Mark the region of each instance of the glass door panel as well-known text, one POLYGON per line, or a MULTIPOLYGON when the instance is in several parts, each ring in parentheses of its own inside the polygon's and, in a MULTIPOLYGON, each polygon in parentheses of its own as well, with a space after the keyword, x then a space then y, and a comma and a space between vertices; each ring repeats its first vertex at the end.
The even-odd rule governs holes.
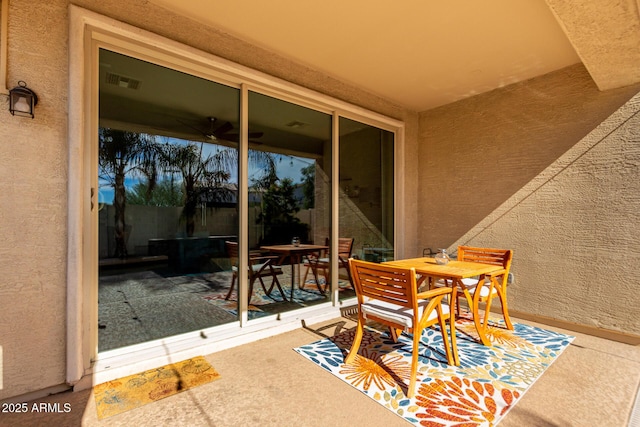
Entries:
POLYGON ((240 90, 110 51, 100 50, 98 180, 99 229, 98 316, 98 350, 104 351, 237 321, 237 289, 230 290, 234 274, 230 257, 225 246, 225 241, 237 241, 239 227, 237 195, 240 90))
MULTIPOLYGON (((394 133, 389 131, 341 117, 339 124, 340 141, 339 164, 339 233, 341 238, 354 238, 352 254, 368 261, 382 262, 394 259, 394 133)), ((347 272, 341 271, 340 275, 343 276, 347 272)))
POLYGON ((266 292, 258 280, 253 288, 249 313, 250 319, 300 308, 329 301, 330 293, 325 291, 325 278, 311 266, 310 259, 325 256, 326 251, 321 250, 330 234, 331 146, 332 116, 328 114, 255 92, 249 92, 249 249, 256 263, 268 261, 273 264, 282 292, 275 286, 271 289, 274 279, 271 275, 265 279, 266 292), (296 247, 290 246, 295 237, 301 244, 296 247), (272 257, 259 259, 258 256, 272 257))

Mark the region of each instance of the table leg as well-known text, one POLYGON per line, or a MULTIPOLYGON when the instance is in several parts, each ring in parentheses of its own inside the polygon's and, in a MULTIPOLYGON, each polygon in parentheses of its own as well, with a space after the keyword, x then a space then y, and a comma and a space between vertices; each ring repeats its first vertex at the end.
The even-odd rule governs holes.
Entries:
POLYGON ((503 314, 503 317, 508 330, 514 330, 514 328, 509 315, 508 310, 508 306, 507 299, 505 294, 506 290, 506 285, 502 284, 503 288, 502 288, 498 290, 499 296, 501 302, 501 306, 503 314))
POLYGON ((319 282, 318 273, 319 268, 318 267, 319 260, 321 256, 321 252, 317 252, 315 260, 315 265, 309 260, 316 286, 321 295, 326 295, 326 290, 330 288, 329 277, 330 279, 330 273, 328 269, 323 269, 325 272, 325 290, 322 289, 319 282))
POLYGON ((457 349, 457 342, 455 326, 456 318, 456 312, 454 309, 457 303, 457 290, 454 285, 450 300, 449 310, 450 314, 450 331, 451 347, 453 354, 454 362, 455 366, 460 366, 460 362, 459 355, 457 349))
POLYGON ((464 289, 464 293, 471 310, 472 316, 479 338, 483 345, 488 346, 492 346, 492 343, 486 335, 486 329, 489 313, 486 309, 484 318, 481 318, 479 312, 479 303, 482 286, 484 286, 484 275, 479 278, 478 283, 475 288, 473 296, 465 287, 464 289))
POLYGON ((294 295, 294 291, 296 283, 295 278, 295 263, 297 259, 296 255, 292 254, 291 254, 290 258, 291 268, 291 276, 292 274, 291 281, 291 297, 290 299, 293 303, 294 295))
MULTIPOLYGON (((307 269, 311 269, 314 278, 315 284, 320 294, 325 295, 325 291, 323 291, 319 283, 318 276, 318 259, 320 258, 320 254, 313 260, 308 257, 309 253, 305 252, 304 254, 299 254, 297 259, 298 271, 298 289, 306 289, 306 284, 303 280, 301 270, 301 266, 303 265, 305 255, 308 262, 307 265, 307 269)), ((305 272, 305 278, 308 276, 305 272)), ((324 285, 328 287, 328 283, 324 285)))

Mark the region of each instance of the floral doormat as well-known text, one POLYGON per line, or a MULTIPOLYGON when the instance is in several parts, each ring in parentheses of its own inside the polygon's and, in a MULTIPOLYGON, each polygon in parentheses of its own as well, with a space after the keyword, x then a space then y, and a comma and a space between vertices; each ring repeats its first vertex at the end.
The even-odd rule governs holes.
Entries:
POLYGON ((168 365, 97 385, 93 389, 95 397, 98 418, 101 419, 121 413, 215 380, 221 376, 203 357, 197 357, 181 362, 168 365))
POLYGON ((355 329, 293 350, 325 369, 412 424, 431 426, 495 426, 572 341, 574 337, 522 324, 514 324, 513 332, 499 325, 490 327, 489 333, 493 346, 487 347, 477 342, 474 323, 466 319, 461 319, 456 323, 458 351, 461 364, 457 367, 447 365, 439 330, 431 328, 424 331, 421 343, 417 381, 414 397, 410 399, 405 396, 410 374, 412 339, 404 334, 395 344, 386 332, 381 333, 371 328, 366 329, 358 355, 352 364, 345 365, 344 360, 353 340, 355 329))

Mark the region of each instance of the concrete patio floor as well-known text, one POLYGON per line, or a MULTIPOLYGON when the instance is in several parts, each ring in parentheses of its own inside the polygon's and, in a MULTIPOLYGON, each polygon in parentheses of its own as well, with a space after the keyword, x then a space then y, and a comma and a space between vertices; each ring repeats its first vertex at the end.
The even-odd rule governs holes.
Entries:
MULTIPOLYGON (((347 384, 297 354, 291 349, 356 326, 352 318, 343 317, 312 325, 307 325, 288 333, 204 356, 222 376, 218 380, 124 413, 101 420, 97 419, 95 403, 91 390, 61 393, 37 400, 41 402, 70 404, 71 411, 67 413, 0 414, 0 426, 152 426, 163 425, 196 426, 401 426, 409 424, 347 384)), ((629 421, 640 383, 640 347, 620 343, 521 320, 513 320, 573 335, 577 338, 529 390, 503 420, 499 427, 552 426, 634 426, 629 421)))

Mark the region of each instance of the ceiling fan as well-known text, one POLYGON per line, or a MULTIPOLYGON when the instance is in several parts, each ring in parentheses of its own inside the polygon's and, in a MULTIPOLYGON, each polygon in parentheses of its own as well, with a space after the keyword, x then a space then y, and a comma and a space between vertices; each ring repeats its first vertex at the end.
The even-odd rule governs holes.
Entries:
MULTIPOLYGON (((208 117, 206 118, 209 123, 209 129, 203 130, 180 120, 177 120, 182 124, 191 128, 197 131, 201 134, 208 140, 213 142, 219 140, 224 140, 234 142, 239 142, 239 133, 230 133, 234 128, 233 123, 226 121, 218 126, 216 126, 217 118, 213 117, 208 117)), ((249 132, 249 138, 259 138, 263 136, 263 132, 249 132)), ((251 141, 258 144, 260 142, 251 141)))

